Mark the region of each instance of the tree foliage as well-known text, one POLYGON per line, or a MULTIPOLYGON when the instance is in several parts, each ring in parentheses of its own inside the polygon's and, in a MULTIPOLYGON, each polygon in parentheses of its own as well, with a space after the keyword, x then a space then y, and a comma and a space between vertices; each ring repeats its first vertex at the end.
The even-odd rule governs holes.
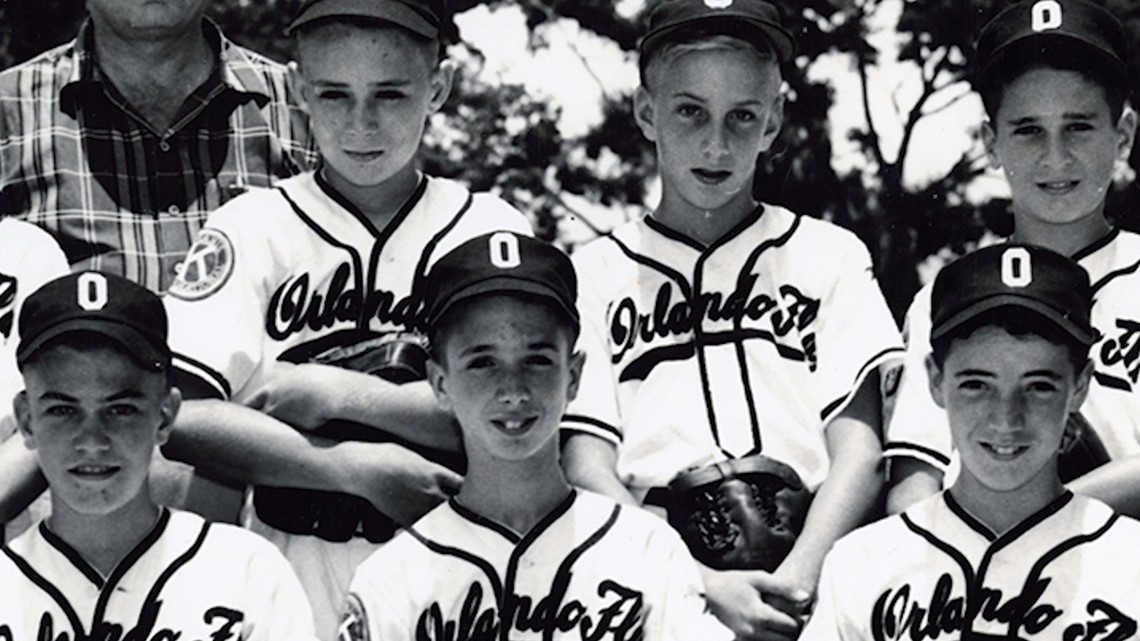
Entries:
MULTIPOLYGON (((805 214, 829 219, 856 232, 871 250, 879 278, 892 309, 900 316, 919 284, 917 265, 941 252, 963 253, 988 232, 1008 234, 1010 221, 1007 202, 971 203, 964 189, 986 169, 986 159, 977 145, 963 154, 945 174, 917 186, 903 174, 909 157, 926 151, 915 147, 914 134, 920 123, 965 96, 976 32, 1008 0, 804 0, 785 4, 785 22, 797 37, 797 59, 784 70, 789 91, 784 128, 774 148, 760 158, 755 190, 758 196, 805 214), (873 18, 888 5, 903 2, 898 23, 899 61, 913 63, 918 85, 916 101, 897 105, 896 122, 882 122, 870 107, 877 98, 868 78, 883 54, 870 43, 873 18), (816 60, 828 54, 845 56, 859 80, 863 124, 848 133, 864 162, 840 175, 834 168, 829 111, 835 99, 833 86, 808 74, 816 60), (902 131, 900 143, 882 135, 887 127, 902 131)), ((559 108, 520 85, 486 83, 478 78, 483 54, 461 41, 456 91, 442 114, 433 119, 425 145, 424 164, 431 172, 463 179, 476 189, 494 189, 532 216, 542 237, 569 244, 561 224, 573 218, 597 235, 645 206, 654 157, 628 112, 628 95, 605 95, 601 121, 585 134, 568 140, 559 131, 559 108), (581 209, 582 202, 619 213, 602 221, 581 209)), ((543 32, 560 21, 568 20, 631 53, 645 27, 646 11, 629 18, 618 14, 614 0, 449 0, 458 14, 483 3, 493 9, 513 5, 524 13, 534 51, 549 46, 543 32)), ((73 0, 0 0, 0 64, 9 65, 70 38, 82 17, 82 4, 73 0)), ((212 0, 208 12, 231 38, 279 60, 289 60, 291 47, 284 28, 301 0, 212 0)), ((1123 227, 1136 227, 1136 221, 1122 214, 1140 205, 1140 191, 1130 176, 1110 195, 1109 207, 1123 227)), ((1140 34, 1140 5, 1129 0, 1103 0, 1135 34, 1140 34)), ((1129 164, 1138 167, 1139 150, 1129 164)))

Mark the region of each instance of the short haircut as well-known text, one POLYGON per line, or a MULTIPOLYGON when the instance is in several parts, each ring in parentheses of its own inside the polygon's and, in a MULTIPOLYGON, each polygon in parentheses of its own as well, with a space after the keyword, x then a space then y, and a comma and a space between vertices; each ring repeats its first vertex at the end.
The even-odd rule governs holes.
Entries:
POLYGON ((952 329, 946 334, 932 341, 932 357, 939 368, 943 367, 954 339, 966 339, 979 330, 988 327, 996 327, 1004 330, 1015 337, 1037 336, 1053 344, 1066 349, 1068 359, 1073 366, 1075 374, 1079 374, 1089 360, 1089 347, 1080 343, 1067 332, 1042 316, 1028 311, 1023 307, 1007 305, 988 310, 952 329))
POLYGON ((148 373, 162 376, 165 388, 169 388, 171 384, 170 369, 169 365, 160 371, 153 371, 140 362, 138 356, 132 353, 117 341, 100 332, 81 330, 77 330, 51 338, 29 356, 20 368, 21 372, 37 367, 43 354, 56 347, 66 347, 81 352, 85 352, 106 349, 114 351, 124 356, 134 364, 148 373))
POLYGON ((363 30, 390 31, 402 34, 422 55, 430 70, 434 70, 445 57, 445 49, 440 38, 430 39, 390 22, 362 16, 329 16, 314 20, 303 25, 294 31, 294 37, 296 56, 303 66, 302 53, 302 43, 313 39, 333 27, 348 27, 363 30))
POLYGON ((652 92, 650 80, 655 76, 659 70, 671 64, 682 55, 690 52, 715 50, 738 51, 752 51, 763 61, 768 61, 779 67, 778 57, 770 45, 763 41, 759 44, 736 35, 725 33, 723 27, 715 22, 704 25, 698 25, 678 30, 650 48, 642 52, 639 61, 639 71, 641 85, 652 92))
POLYGON ((1026 73, 1038 69, 1050 69, 1076 72, 1103 89, 1113 123, 1117 122, 1123 112, 1125 102, 1129 99, 1127 83, 1120 78, 1119 72, 1097 55, 1083 55, 1084 49, 1058 39, 1041 38, 1028 40, 1015 44, 1001 54, 1002 59, 978 80, 977 88, 988 116, 995 123, 1005 92, 1009 85, 1026 73))
POLYGON ((554 301, 544 296, 515 291, 503 291, 501 292, 491 292, 459 301, 444 313, 427 331, 431 359, 442 365, 445 361, 443 350, 449 335, 473 306, 493 295, 508 296, 533 306, 540 306, 550 311, 558 320, 558 329, 567 335, 569 349, 573 352, 580 330, 579 324, 572 318, 554 301))

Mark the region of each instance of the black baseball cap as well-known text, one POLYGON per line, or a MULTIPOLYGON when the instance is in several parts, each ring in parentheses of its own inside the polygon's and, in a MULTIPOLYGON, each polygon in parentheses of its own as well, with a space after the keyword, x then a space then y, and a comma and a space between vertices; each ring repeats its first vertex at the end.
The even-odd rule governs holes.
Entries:
POLYGON ((29 358, 52 339, 74 332, 91 332, 105 336, 116 343, 144 369, 161 372, 169 367, 172 355, 167 343, 168 325, 164 304, 156 294, 123 277, 95 271, 86 271, 61 277, 45 284, 26 299, 21 309, 18 324, 21 338, 17 351, 17 365, 22 368, 29 358))
POLYGON ((442 0, 305 0, 288 29, 290 33, 296 32, 299 28, 321 19, 337 17, 351 17, 373 19, 394 24, 422 37, 434 40, 440 36, 441 26, 442 0))
POLYGON ((794 52, 794 38, 783 26, 778 9, 775 5, 764 0, 663 0, 650 11, 648 30, 639 43, 639 51, 642 57, 681 29, 703 24, 712 25, 725 33, 738 36, 749 42, 765 44, 773 50, 781 63, 790 60, 794 52))
POLYGON ((1122 84, 1126 78, 1128 53, 1128 35, 1122 23, 1108 9, 1086 0, 1027 0, 1013 5, 1000 12, 983 27, 976 43, 976 67, 979 79, 983 82, 991 72, 999 68, 1003 60, 1017 52, 1031 60, 1050 43, 1055 43, 1075 58, 1086 56, 1099 60, 1116 74, 1122 84))
POLYGON ((441 317, 458 302, 481 295, 514 292, 535 295, 551 300, 578 327, 579 319, 576 308, 577 280, 574 269, 567 255, 546 242, 512 232, 500 231, 479 236, 463 243, 439 259, 428 274, 424 288, 427 327, 434 327, 441 317))
POLYGON ((936 340, 981 314, 1000 307, 1011 306, 1035 313, 1049 321, 1084 345, 1092 345, 1099 335, 1090 322, 1092 295, 1089 278, 1084 269, 1065 256, 1044 248, 1023 244, 1007 243, 983 248, 965 256, 946 266, 940 271, 933 286, 931 310, 932 326, 931 339, 936 340))

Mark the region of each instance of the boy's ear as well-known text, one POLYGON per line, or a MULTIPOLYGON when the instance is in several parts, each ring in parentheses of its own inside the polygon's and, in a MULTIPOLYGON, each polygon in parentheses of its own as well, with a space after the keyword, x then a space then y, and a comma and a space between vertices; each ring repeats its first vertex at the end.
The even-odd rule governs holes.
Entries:
POLYGON ((981 132, 986 155, 992 169, 1001 169, 1001 163, 996 151, 996 142, 997 134, 990 120, 986 119, 982 125, 981 132))
POLYGON ((944 375, 943 369, 936 363, 933 354, 928 354, 925 360, 925 365, 927 372, 929 389, 934 401, 940 408, 945 409, 945 400, 942 391, 942 386, 944 375))
POLYGON ((288 61, 287 68, 287 87, 296 97, 298 106, 302 112, 309 115, 308 94, 308 87, 301 72, 300 65, 296 60, 288 61))
POLYGON ((20 433, 23 437, 25 445, 30 451, 36 447, 34 434, 30 426, 31 413, 26 390, 22 390, 13 398, 13 408, 15 416, 17 428, 20 433))
POLYGON ((1092 359, 1089 359, 1077 376, 1074 392, 1070 404, 1073 412, 1078 411, 1082 406, 1087 396, 1095 368, 1092 359))
POLYGON ((586 357, 586 353, 578 351, 571 354, 569 362, 569 374, 570 378, 567 393, 567 400, 571 401, 575 399, 577 394, 586 357))
POLYGON ((649 92, 644 86, 639 86, 635 92, 633 99, 633 109, 636 122, 644 137, 651 142, 656 142, 655 124, 655 115, 652 95, 649 92))
POLYGON ((427 379, 437 399, 438 405, 444 410, 448 412, 452 412, 451 402, 445 387, 446 372, 444 368, 433 359, 426 362, 426 369, 427 379))
POLYGON ((160 408, 161 421, 156 434, 157 446, 165 445, 173 429, 174 423, 179 411, 182 398, 180 390, 176 387, 172 386, 167 392, 161 403, 160 408))
POLYGON ((442 107, 451 93, 455 68, 454 62, 450 60, 443 60, 432 73, 430 83, 431 90, 432 94, 429 102, 429 107, 430 113, 434 113, 442 107))
POLYGON ((768 151, 781 131, 784 117, 784 109, 785 99, 783 93, 778 94, 768 112, 768 115, 763 134, 762 151, 768 151))
POLYGON ((1129 158, 1134 143, 1137 124, 1137 112, 1129 105, 1125 105, 1116 126, 1118 159, 1127 162, 1129 158))

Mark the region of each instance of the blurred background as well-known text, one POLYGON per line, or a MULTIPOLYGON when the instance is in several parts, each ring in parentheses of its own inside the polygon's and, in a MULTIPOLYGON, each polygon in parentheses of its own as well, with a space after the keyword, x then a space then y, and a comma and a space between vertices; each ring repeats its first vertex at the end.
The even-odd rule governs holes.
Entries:
MULTIPOLYGON (((857 233, 870 248, 882 288, 898 319, 916 290, 948 259, 1009 233, 1008 190, 1001 175, 988 167, 978 132, 985 113, 969 82, 973 38, 985 21, 1009 2, 1002 0, 798 0, 780 3, 786 24, 797 36, 797 58, 785 71, 788 95, 784 128, 773 150, 761 158, 754 192, 763 200, 832 221, 857 233)), ((444 111, 432 120, 424 150, 424 167, 433 174, 459 178, 477 190, 493 190, 531 216, 539 234, 569 250, 652 208, 659 196, 652 149, 636 129, 628 107, 637 79, 635 46, 644 28, 648 0, 450 0, 458 42, 448 51, 459 67, 455 90, 444 111)), ((72 38, 85 12, 80 0, 0 0, 0 67, 8 67, 72 38)), ((291 43, 283 31, 301 0, 210 0, 208 13, 231 39, 281 61, 291 59, 291 43)), ((1128 164, 1121 164, 1107 210, 1120 227, 1139 228, 1140 190, 1135 181, 1140 153, 1134 152, 1128 164)), ((1140 70, 1140 3, 1129 0, 1103 1, 1133 33, 1132 68, 1140 70)))

